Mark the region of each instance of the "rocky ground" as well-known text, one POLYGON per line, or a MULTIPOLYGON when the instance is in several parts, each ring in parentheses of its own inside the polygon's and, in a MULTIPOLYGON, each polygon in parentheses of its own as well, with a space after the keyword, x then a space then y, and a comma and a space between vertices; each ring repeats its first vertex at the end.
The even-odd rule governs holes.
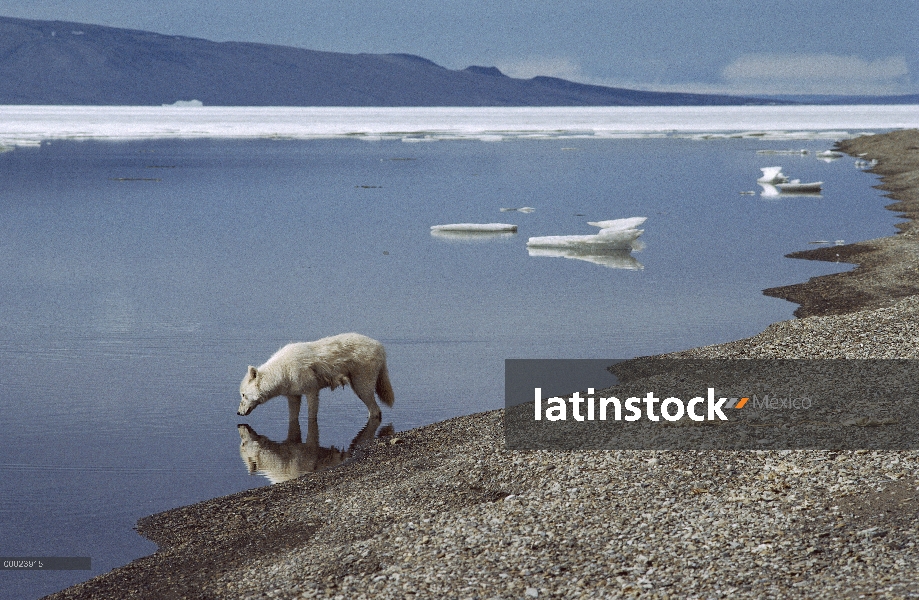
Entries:
MULTIPOLYGON (((503 448, 503 410, 453 419, 376 441, 359 460, 282 484, 251 490, 154 515, 138 522, 139 532, 159 544, 159 552, 48 598, 416 598, 791 597, 814 598, 919 596, 919 451, 508 451, 503 448)), ((776 323, 754 338, 682 352, 673 356, 719 358, 914 358, 919 354, 919 240, 912 220, 895 236, 831 250, 862 263, 854 272, 823 277, 775 293, 802 303, 801 319, 776 323)), ((847 140, 840 145, 845 152, 880 160, 875 170, 906 216, 919 210, 919 130, 847 140)))

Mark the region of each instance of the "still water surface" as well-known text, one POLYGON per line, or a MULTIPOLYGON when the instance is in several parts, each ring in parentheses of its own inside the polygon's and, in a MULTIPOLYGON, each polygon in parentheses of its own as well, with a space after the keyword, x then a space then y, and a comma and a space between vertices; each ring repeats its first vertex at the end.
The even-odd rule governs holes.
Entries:
MULTIPOLYGON (((782 258, 816 240, 860 240, 893 234, 896 219, 849 157, 828 164, 813 157, 829 142, 793 142, 812 151, 807 155, 762 155, 757 150, 788 148, 788 142, 739 139, 708 141, 686 139, 457 141, 419 143, 324 140, 53 142, 0 154, 0 351, 4 458, 0 459, 0 555, 92 557, 93 571, 0 573, 0 598, 35 598, 153 552, 154 546, 131 531, 138 517, 270 482, 263 475, 251 475, 240 456, 238 424, 247 423, 252 433, 280 442, 288 434, 286 401, 276 398, 246 418, 237 417, 238 385, 248 364, 259 365, 283 344, 350 331, 364 333, 385 343, 397 403, 383 418, 397 430, 502 406, 504 358, 624 358, 720 342, 755 334, 771 322, 790 318, 795 305, 761 295, 761 290, 849 267, 782 258), (595 233, 586 221, 648 216, 632 269, 614 269, 580 260, 528 256, 525 244, 529 236, 595 233), (826 181, 822 197, 740 195, 756 187, 759 168, 781 164, 790 177, 826 181), (518 224, 517 235, 463 241, 431 236, 433 224, 495 221, 518 224), (535 207, 532 213, 500 212, 500 207, 535 207)), ((322 391, 320 445, 344 449, 366 423, 366 409, 351 391, 322 391)))

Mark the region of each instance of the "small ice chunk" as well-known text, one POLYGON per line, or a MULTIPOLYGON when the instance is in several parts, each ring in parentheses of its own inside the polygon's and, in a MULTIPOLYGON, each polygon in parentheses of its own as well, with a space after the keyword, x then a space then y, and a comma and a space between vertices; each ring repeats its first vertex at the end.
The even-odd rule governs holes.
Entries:
POLYGON ((760 183, 774 184, 787 182, 788 178, 781 172, 782 166, 776 166, 774 167, 769 167, 761 168, 763 175, 756 181, 760 183))
POLYGON ((162 104, 163 107, 200 107, 204 106, 202 101, 195 99, 189 100, 178 100, 171 104, 162 104))
POLYGON ((588 225, 590 225, 601 228, 601 230, 619 230, 632 229, 637 227, 644 223, 647 219, 647 217, 634 217, 630 218, 626 218, 593 222, 588 222, 588 225))
POLYGON ((448 224, 431 226, 431 231, 452 232, 517 232, 518 225, 499 223, 458 223, 456 224, 448 224))

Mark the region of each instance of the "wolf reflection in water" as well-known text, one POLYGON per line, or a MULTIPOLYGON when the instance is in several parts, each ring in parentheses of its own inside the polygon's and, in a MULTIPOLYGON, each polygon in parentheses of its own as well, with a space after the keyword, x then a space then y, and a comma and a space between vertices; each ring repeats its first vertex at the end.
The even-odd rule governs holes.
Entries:
POLYGON ((302 435, 299 419, 289 421, 287 438, 282 442, 277 442, 257 433, 249 424, 241 424, 237 426, 240 437, 240 455, 250 474, 261 473, 274 484, 294 479, 308 473, 324 470, 337 466, 352 457, 355 450, 373 439, 375 435, 385 437, 392 435, 393 431, 392 423, 379 428, 381 420, 372 416, 366 424, 355 436, 347 450, 341 450, 334 447, 320 447, 319 442, 319 429, 317 420, 309 420, 306 441, 302 442, 302 435))

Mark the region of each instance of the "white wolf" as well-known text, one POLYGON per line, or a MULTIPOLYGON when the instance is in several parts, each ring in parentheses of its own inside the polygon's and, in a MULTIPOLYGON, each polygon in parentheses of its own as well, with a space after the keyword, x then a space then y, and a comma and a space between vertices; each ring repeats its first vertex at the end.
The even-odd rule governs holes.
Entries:
POLYGON ((241 400, 237 415, 249 415, 255 407, 281 394, 288 398, 289 417, 291 421, 299 418, 302 394, 307 396, 309 420, 317 420, 319 390, 327 387, 332 389, 349 384, 368 409, 370 418, 381 418, 381 411, 374 398, 374 392, 386 406, 391 407, 395 401, 387 369, 385 350, 380 342, 356 333, 346 333, 310 342, 287 344, 258 368, 250 366, 240 386, 241 400))

